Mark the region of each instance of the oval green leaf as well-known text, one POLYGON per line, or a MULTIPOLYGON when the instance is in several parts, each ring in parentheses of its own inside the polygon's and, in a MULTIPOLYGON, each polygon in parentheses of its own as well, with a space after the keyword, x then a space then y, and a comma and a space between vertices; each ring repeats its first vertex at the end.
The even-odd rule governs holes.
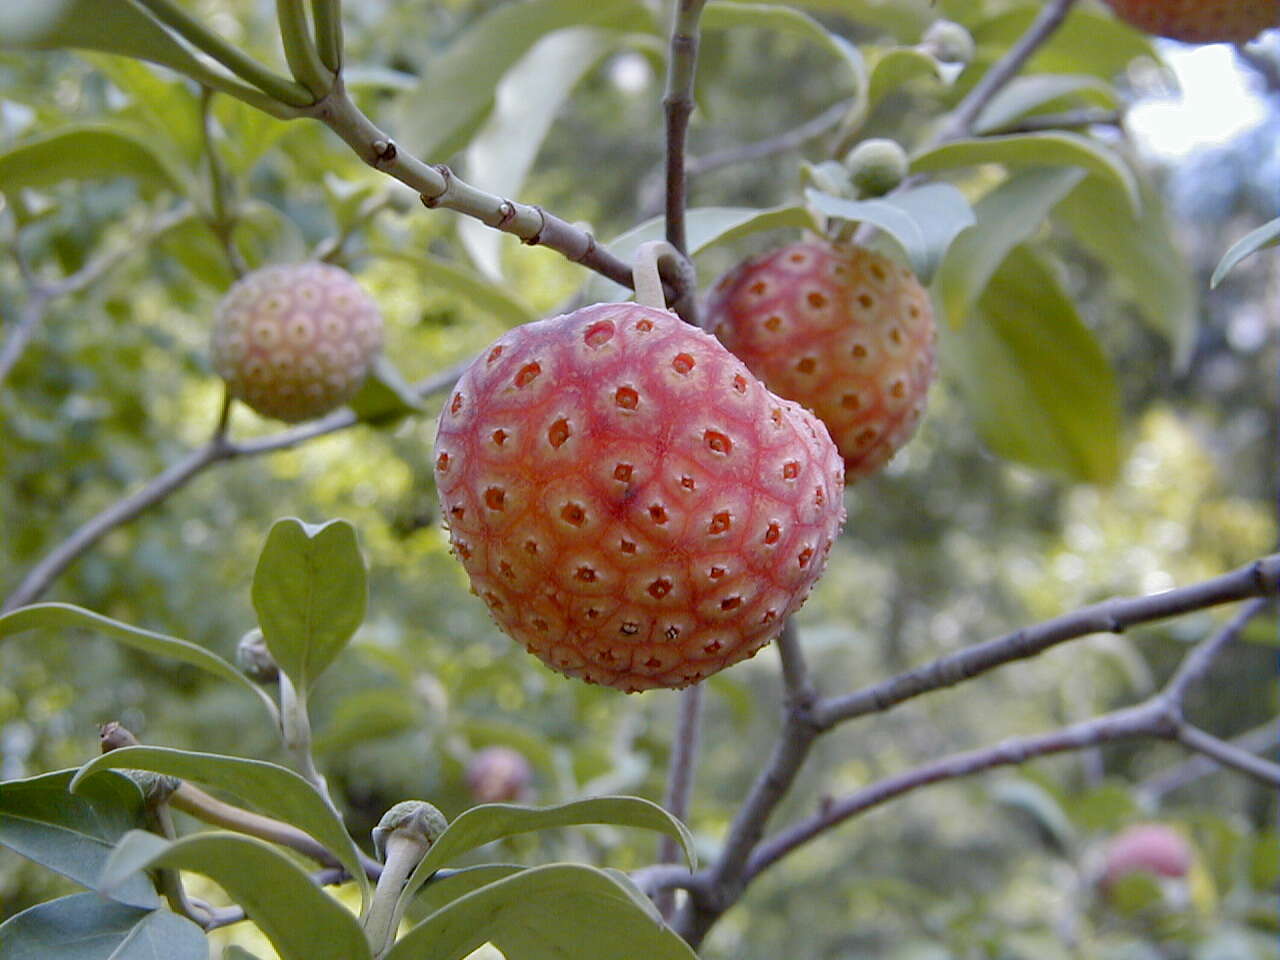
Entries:
POLYGON ((1104 484, 1113 481, 1119 471, 1121 422, 1119 392, 1113 369, 1091 331, 1084 325, 1053 271, 1026 247, 1017 247, 996 271, 963 330, 951 337, 943 354, 956 372, 966 404, 986 444, 997 454, 1073 481, 1104 484))
POLYGON ((367 575, 353 526, 338 519, 315 527, 293 517, 277 521, 270 531, 256 567, 252 587, 252 599, 268 649, 299 691, 304 692, 340 653, 364 619, 367 602, 367 575))
POLYGON ((884 51, 872 58, 868 88, 869 106, 874 107, 889 94, 913 80, 925 76, 935 82, 942 82, 944 78, 942 65, 935 57, 915 47, 896 47, 884 51))
POLYGON ((76 606, 60 603, 42 603, 20 608, 0 617, 0 639, 25 631, 38 628, 62 630, 83 629, 107 635, 145 653, 166 657, 190 664, 250 691, 267 709, 274 721, 277 714, 276 706, 268 695, 228 662, 202 647, 184 640, 135 627, 76 606))
POLYGON ((1243 260, 1262 249, 1280 244, 1280 218, 1276 218, 1251 232, 1233 245, 1223 257, 1215 270, 1210 283, 1211 288, 1216 288, 1223 278, 1243 260))
POLYGON ((0 951, 6 960, 158 960, 208 960, 209 945, 202 930, 196 924, 167 910, 143 910, 106 900, 94 893, 81 893, 38 904, 10 918, 0 926, 0 951))
POLYGON ((135 179, 141 186, 153 189, 180 189, 178 177, 158 155, 140 139, 105 125, 94 124, 70 128, 14 148, 0 155, 0 184, 5 191, 45 187, 67 180, 95 180, 120 176, 135 179))
POLYGON ((200 874, 219 884, 273 944, 282 960, 372 960, 368 943, 357 920, 349 911, 312 882, 310 878, 288 858, 260 841, 232 834, 211 832, 194 834, 172 842, 146 832, 134 831, 125 836, 108 862, 101 882, 110 886, 151 867, 168 867, 200 874))
POLYGON ((1099 106, 1113 108, 1117 107, 1118 97, 1113 87, 1095 77, 1086 75, 1037 74, 1015 78, 995 95, 979 115, 974 124, 974 133, 985 134, 1000 130, 1026 116, 1064 99, 1087 102, 1099 106))
POLYGON ((1136 214, 1140 209, 1141 199, 1136 179, 1126 163, 1110 149, 1087 137, 1067 132, 1047 132, 988 137, 954 141, 921 152, 912 159, 911 170, 917 173, 988 164, 1000 164, 1013 169, 1032 167, 1077 167, 1110 181, 1123 190, 1130 209, 1136 214))
POLYGON ((110 751, 85 764, 71 783, 71 788, 77 792, 96 782, 95 773, 107 769, 137 769, 170 775, 226 791, 273 817, 299 828, 331 852, 359 884, 364 895, 370 892, 358 850, 341 821, 315 787, 303 777, 283 767, 265 761, 150 746, 130 746, 110 751))
MULTIPOLYGON (((0 783, 0 845, 92 889, 96 889, 101 872, 116 842, 129 831, 145 825, 144 803, 139 789, 126 777, 112 772, 86 781, 80 793, 72 794, 68 789, 75 771, 62 771, 31 778, 0 783)), ((146 877, 137 877, 111 893, 113 899, 136 908, 154 908, 158 902, 154 889, 146 877)))
POLYGON ((703 11, 701 25, 704 30, 716 30, 749 27, 765 29, 775 33, 790 33, 813 42, 825 49, 840 61, 847 85, 843 93, 867 91, 866 67, 858 48, 838 34, 828 30, 816 19, 794 8, 780 5, 733 2, 714 0, 703 11))
POLYGON ((422 281, 444 288, 469 300, 477 306, 513 326, 537 320, 538 316, 530 307, 500 285, 493 283, 475 271, 464 265, 429 256, 384 246, 373 243, 370 252, 378 258, 401 261, 412 266, 422 281))
POLYGON ((823 214, 852 222, 873 224, 897 241, 913 270, 924 284, 929 284, 944 256, 957 236, 975 223, 974 212, 961 192, 948 184, 932 184, 873 200, 852 201, 811 189, 806 191, 806 197, 811 206, 823 214))
POLYGON ((376 426, 392 426, 407 416, 422 412, 425 408, 421 400, 410 384, 404 378, 391 360, 384 354, 378 354, 363 384, 349 405, 360 421, 376 426))
POLYGON ((489 941, 509 956, 527 960, 562 960, 566 957, 589 957, 593 960, 695 960, 695 954, 683 940, 653 915, 651 904, 637 902, 635 893, 602 870, 575 864, 552 864, 530 869, 486 885, 453 901, 410 930, 386 955, 386 960, 459 960, 489 941))

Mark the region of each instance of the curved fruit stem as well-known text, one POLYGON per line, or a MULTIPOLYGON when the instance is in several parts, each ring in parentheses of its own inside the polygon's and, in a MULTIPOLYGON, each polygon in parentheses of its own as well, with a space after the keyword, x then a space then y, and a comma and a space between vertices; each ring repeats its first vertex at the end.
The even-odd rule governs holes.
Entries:
POLYGON ((692 264, 674 245, 666 241, 651 241, 640 245, 634 256, 632 274, 637 303, 678 313, 683 317, 693 315, 682 310, 692 306, 695 286, 695 276, 692 264), (679 299, 668 306, 665 295, 663 281, 664 271, 668 278, 668 285, 679 299))

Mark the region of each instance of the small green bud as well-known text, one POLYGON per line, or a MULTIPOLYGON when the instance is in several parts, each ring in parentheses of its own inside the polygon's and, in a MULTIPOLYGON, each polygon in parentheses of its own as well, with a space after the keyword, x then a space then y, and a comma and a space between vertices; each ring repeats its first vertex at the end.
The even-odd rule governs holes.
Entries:
POLYGON ((435 806, 425 801, 410 800, 398 803, 388 810, 372 833, 375 850, 380 860, 385 860, 388 843, 394 836, 416 841, 422 846, 423 852, 432 845, 447 828, 447 820, 435 806))
POLYGON ((902 147, 896 141, 875 138, 862 141, 848 153, 844 161, 852 182, 862 196, 874 197, 883 195, 898 186, 906 176, 908 167, 908 158, 902 147))
POLYGON ((277 682, 279 675, 279 668, 266 645, 261 629, 255 628, 244 635, 239 642, 236 652, 236 662, 243 673, 251 679, 260 684, 277 682))
POLYGON ((929 53, 942 63, 966 65, 972 60, 975 52, 975 45, 972 37, 968 30, 959 24, 948 20, 938 20, 932 23, 924 35, 920 46, 923 51, 929 53))
POLYGON ((171 795, 181 787, 183 781, 176 777, 151 771, 126 769, 119 771, 125 775, 137 785, 149 807, 168 800, 171 795))

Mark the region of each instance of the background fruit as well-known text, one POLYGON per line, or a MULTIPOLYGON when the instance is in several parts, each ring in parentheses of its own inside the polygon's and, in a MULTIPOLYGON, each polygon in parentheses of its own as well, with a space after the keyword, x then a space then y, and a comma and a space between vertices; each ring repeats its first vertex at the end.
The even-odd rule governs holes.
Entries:
POLYGON ((1113 838, 1106 848, 1103 881, 1104 885, 1110 885, 1129 873, 1144 871, 1166 877, 1176 878, 1185 876, 1191 867, 1192 854, 1190 846, 1180 833, 1170 827, 1159 824, 1142 824, 1128 828, 1113 838))
POLYGON ((532 780, 532 771, 523 754, 513 748, 502 746, 491 746, 478 751, 467 764, 466 779, 473 798, 478 803, 525 802, 532 780))
POLYGON ((357 392, 382 344, 382 321, 376 305, 348 272, 321 262, 263 268, 246 276, 231 288, 216 309, 212 342, 213 365, 235 396, 260 414, 288 422, 308 420, 328 412, 349 400, 357 392))
POLYGON ((849 483, 875 472, 911 437, 921 417, 935 370, 935 328, 929 296, 910 271, 882 255, 857 247, 805 241, 741 263, 717 282, 707 305, 708 327, 772 390, 811 409, 826 424, 844 460, 849 483))
POLYGON ((906 176, 909 164, 906 153, 896 141, 882 138, 873 138, 862 141, 845 156, 844 164, 850 175, 851 181, 863 197, 879 197, 897 187, 906 176))
POLYGON ((636 305, 602 304, 512 330, 481 354, 464 374, 441 416, 436 448, 436 479, 454 551, 498 624, 531 652, 562 673, 632 692, 653 687, 684 687, 758 651, 801 604, 823 567, 843 518, 841 463, 822 424, 797 405, 775 397, 713 338, 662 310, 636 305))
POLYGON ((1280 26, 1280 0, 1107 0, 1117 16, 1146 32, 1190 43, 1246 42, 1265 29, 1280 26))

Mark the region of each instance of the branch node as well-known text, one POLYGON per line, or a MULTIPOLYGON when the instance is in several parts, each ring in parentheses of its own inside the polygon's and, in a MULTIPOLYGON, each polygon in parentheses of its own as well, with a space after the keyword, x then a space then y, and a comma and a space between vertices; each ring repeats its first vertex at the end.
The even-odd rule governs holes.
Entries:
POLYGON ((514 203, 507 199, 503 199, 498 206, 499 219, 494 225, 497 229, 505 231, 510 224, 516 217, 518 212, 514 203))
POLYGON ((394 141, 378 139, 371 144, 374 155, 374 166, 380 166, 389 164, 396 159, 398 153, 398 149, 394 141))
POLYGON ((434 195, 420 194, 420 198, 425 207, 429 209, 434 209, 438 207, 443 199, 450 191, 454 177, 452 170, 445 164, 436 164, 434 168, 444 181, 444 188, 434 195))
POLYGON ((533 205, 532 209, 536 212, 540 220, 539 228, 527 238, 521 238, 522 243, 529 246, 535 246, 541 243, 542 235, 547 226, 548 220, 548 215, 542 207, 537 205, 533 205))

